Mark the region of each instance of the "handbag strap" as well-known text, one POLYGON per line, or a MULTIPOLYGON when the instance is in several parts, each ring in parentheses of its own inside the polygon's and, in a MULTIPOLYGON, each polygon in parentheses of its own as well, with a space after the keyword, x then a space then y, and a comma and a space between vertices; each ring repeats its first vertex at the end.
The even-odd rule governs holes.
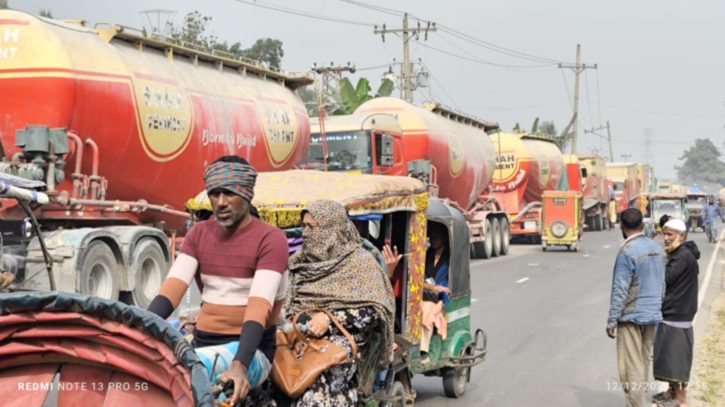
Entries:
POLYGON ((302 314, 314 312, 323 313, 327 315, 332 322, 348 340, 351 346, 352 352, 351 361, 357 357, 358 349, 357 345, 353 337, 349 333, 329 311, 322 309, 308 309, 299 312, 293 317, 292 325, 295 336, 303 343, 308 345, 312 342, 302 334, 297 327, 297 320, 302 314))

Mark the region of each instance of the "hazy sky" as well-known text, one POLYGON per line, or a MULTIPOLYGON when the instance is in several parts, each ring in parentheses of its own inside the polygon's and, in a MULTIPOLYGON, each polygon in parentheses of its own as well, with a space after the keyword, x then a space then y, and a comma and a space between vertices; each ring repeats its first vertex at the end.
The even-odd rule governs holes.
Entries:
MULTIPOLYGON (((598 71, 588 70, 580 76, 580 123, 587 128, 611 122, 615 160, 622 161, 621 154, 631 153, 638 162, 645 158, 642 134, 645 127, 653 130, 654 149, 651 160, 658 178, 674 177, 681 153, 698 138, 709 138, 722 150, 725 143, 725 37, 722 23, 725 12, 725 2, 720 0, 687 2, 667 0, 607 1, 573 0, 440 1, 422 0, 359 0, 370 4, 404 11, 487 42, 516 51, 556 61, 574 62, 577 42, 582 44, 582 63, 599 65, 598 71)), ((272 37, 284 42, 283 67, 288 70, 306 70, 315 62, 355 63, 358 68, 379 66, 402 60, 402 40, 388 34, 384 44, 371 27, 316 20, 269 10, 231 0, 192 1, 188 0, 9 0, 10 7, 36 13, 41 9, 51 9, 55 18, 110 22, 139 27, 145 24, 139 11, 151 9, 178 10, 174 21, 179 24, 186 13, 197 10, 214 18, 210 27, 219 38, 248 46, 260 37, 272 37)), ((574 75, 570 70, 559 70, 556 65, 534 68, 503 68, 457 58, 423 46, 425 45, 467 58, 504 65, 537 65, 541 63, 503 55, 458 39, 447 33, 430 33, 427 42, 411 43, 411 57, 421 58, 434 77, 431 89, 421 89, 414 94, 417 102, 429 99, 431 92, 436 100, 487 120, 498 121, 506 130, 518 123, 529 129, 535 118, 554 121, 559 131, 570 121, 572 110, 567 90, 573 99, 574 75)), ((401 18, 334 0, 257 0, 257 4, 271 4, 341 19, 396 28, 402 25, 401 18)), ((580 126, 579 153, 599 148, 602 155, 608 156, 607 142, 591 134, 584 134, 580 126)), ((386 67, 358 72, 377 85, 386 67)))

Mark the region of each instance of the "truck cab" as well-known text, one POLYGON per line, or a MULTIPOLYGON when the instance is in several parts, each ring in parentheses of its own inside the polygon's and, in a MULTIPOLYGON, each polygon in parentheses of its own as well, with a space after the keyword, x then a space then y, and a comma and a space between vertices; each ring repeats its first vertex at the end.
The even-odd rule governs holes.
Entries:
POLYGON ((396 118, 387 114, 354 114, 342 116, 332 116, 323 120, 322 124, 319 118, 311 118, 310 123, 310 144, 307 157, 307 163, 310 169, 323 169, 328 171, 364 174, 397 175, 407 175, 407 167, 403 159, 403 153, 402 130, 396 118))

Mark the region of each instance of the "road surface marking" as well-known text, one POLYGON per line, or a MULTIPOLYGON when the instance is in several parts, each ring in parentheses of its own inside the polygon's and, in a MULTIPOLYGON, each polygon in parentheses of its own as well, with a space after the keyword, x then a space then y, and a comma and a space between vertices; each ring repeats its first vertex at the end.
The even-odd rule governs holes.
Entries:
POLYGON ((695 316, 693 320, 693 325, 694 325, 700 310, 709 285, 716 258, 719 252, 720 247, 721 243, 720 239, 722 239, 725 234, 725 229, 721 234, 718 240, 714 250, 711 257, 707 270, 705 278, 702 285, 702 289, 699 290, 698 307, 698 311, 695 316))
POLYGON ((517 281, 516 283, 522 283, 528 281, 529 279, 530 278, 527 277, 523 278, 517 281))
POLYGON ((471 303, 474 303, 478 301, 478 299, 475 299, 475 298, 471 300, 471 303))
POLYGON ((602 248, 607 249, 611 247, 610 245, 607 245, 602 248))
POLYGON ((585 257, 585 258, 590 256, 588 255, 590 254, 584 254, 583 257, 585 257))
POLYGON ((532 266, 537 266, 540 264, 538 263, 530 263, 527 265, 532 266))

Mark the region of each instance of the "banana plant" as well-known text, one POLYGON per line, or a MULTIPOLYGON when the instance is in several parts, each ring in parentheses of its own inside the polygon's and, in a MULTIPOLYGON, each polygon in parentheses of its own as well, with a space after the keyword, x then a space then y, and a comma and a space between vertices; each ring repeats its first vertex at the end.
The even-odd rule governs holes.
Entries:
POLYGON ((333 112, 333 115, 346 115, 351 114, 362 104, 374 98, 390 96, 394 90, 394 86, 393 82, 387 79, 383 81, 374 96, 369 93, 372 91, 369 81, 365 78, 360 78, 354 88, 349 78, 344 78, 340 83, 340 94, 343 107, 333 112))

